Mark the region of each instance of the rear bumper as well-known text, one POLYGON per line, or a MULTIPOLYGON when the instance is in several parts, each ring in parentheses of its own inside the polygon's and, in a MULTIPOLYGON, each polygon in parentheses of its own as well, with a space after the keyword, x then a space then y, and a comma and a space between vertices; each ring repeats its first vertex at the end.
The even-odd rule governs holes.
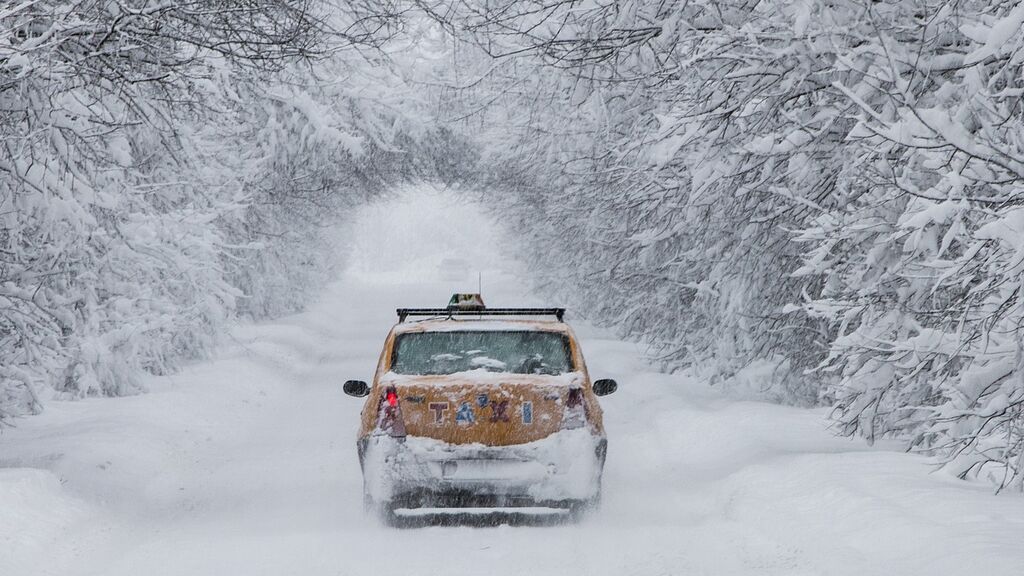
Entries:
POLYGON ((373 436, 359 441, 359 447, 366 495, 374 502, 399 507, 567 506, 596 500, 600 491, 600 480, 606 453, 606 440, 585 429, 560 431, 538 441, 520 445, 493 447, 478 444, 454 445, 427 438, 413 437, 397 440, 388 436, 373 436))

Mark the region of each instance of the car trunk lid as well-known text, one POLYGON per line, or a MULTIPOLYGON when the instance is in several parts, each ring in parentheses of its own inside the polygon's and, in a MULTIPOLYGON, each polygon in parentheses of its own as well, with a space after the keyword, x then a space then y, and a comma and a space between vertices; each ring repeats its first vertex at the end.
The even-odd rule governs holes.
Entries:
POLYGON ((454 444, 478 443, 488 446, 501 446, 527 443, 544 438, 561 428, 564 408, 570 388, 582 386, 583 374, 573 372, 555 376, 494 373, 479 370, 460 374, 414 376, 389 373, 383 376, 380 383, 386 386, 395 386, 401 403, 407 435, 426 437, 454 444))

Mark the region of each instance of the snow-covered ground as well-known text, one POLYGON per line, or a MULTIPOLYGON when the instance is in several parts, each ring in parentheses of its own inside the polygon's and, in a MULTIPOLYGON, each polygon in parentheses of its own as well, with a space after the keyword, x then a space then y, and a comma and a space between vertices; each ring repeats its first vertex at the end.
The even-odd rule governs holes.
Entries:
POLYGON ((457 525, 398 530, 385 528, 364 517, 354 438, 361 401, 342 395, 341 383, 348 378, 369 379, 396 306, 443 305, 454 290, 473 291, 481 268, 485 298, 490 306, 546 303, 541 295, 525 296, 511 247, 474 208, 435 194, 419 194, 364 209, 352 230, 347 272, 306 312, 274 322, 237 327, 212 360, 196 364, 174 376, 150 379, 148 395, 49 404, 46 412, 0 434, 0 575, 233 575, 598 574, 621 575, 705 574, 1010 575, 1024 571, 1024 499, 931 473, 926 461, 889 444, 868 449, 862 441, 836 438, 826 428, 825 413, 729 398, 699 382, 653 372, 636 347, 578 325, 592 375, 619 379, 619 392, 602 400, 610 443, 602 510, 579 525, 457 525), (474 273, 464 274, 451 260, 465 260, 474 273))

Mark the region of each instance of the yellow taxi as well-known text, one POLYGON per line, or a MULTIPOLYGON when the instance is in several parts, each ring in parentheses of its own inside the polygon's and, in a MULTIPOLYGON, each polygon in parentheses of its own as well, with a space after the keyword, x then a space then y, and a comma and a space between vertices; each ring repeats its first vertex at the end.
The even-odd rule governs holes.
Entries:
POLYGON ((455 295, 446 309, 398 309, 399 321, 387 336, 372 384, 350 379, 343 387, 348 395, 366 398, 356 445, 363 474, 365 504, 388 520, 417 509, 435 509, 527 506, 580 512, 598 503, 607 445, 598 397, 614 392, 618 385, 611 379, 591 381, 575 334, 563 320, 564 309, 513 308, 487 309, 478 295, 455 295))

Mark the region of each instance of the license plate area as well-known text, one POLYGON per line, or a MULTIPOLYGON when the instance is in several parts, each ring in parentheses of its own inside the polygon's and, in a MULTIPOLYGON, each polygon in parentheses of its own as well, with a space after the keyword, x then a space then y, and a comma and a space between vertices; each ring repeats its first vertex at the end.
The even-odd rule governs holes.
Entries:
POLYGON ((442 479, 452 481, 503 481, 528 480, 542 477, 546 475, 546 467, 538 462, 507 459, 459 459, 438 462, 438 471, 442 479))

